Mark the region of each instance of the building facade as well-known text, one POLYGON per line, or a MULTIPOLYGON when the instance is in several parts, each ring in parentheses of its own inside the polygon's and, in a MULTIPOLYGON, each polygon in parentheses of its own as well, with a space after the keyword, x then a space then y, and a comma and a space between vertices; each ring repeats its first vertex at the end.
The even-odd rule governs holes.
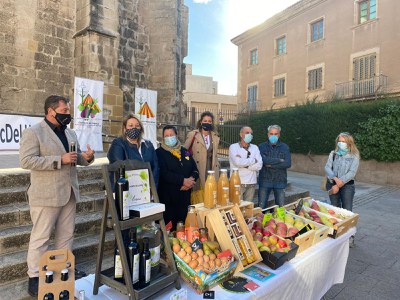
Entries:
POLYGON ((188 111, 188 117, 190 125, 193 126, 202 112, 207 111, 211 111, 218 119, 225 120, 229 120, 236 117, 237 111, 237 97, 235 96, 218 94, 218 82, 214 81, 213 77, 197 75, 192 74, 192 64, 186 64, 186 73, 185 80, 186 86, 184 91, 183 89, 183 99, 188 111))
MULTIPOLYGON (((47 96, 54 94, 66 96, 73 100, 73 84, 75 76, 104 81, 104 100, 103 119, 120 121, 123 116, 134 109, 134 92, 136 87, 147 88, 158 92, 158 122, 180 122, 184 116, 182 96, 184 85, 184 68, 183 60, 187 53, 188 9, 184 4, 184 0, 78 0, 31 0, 10 0, 2 2, 0 9, 0 113, 14 113, 32 115, 43 115, 43 104, 47 96)), ((120 123, 105 122, 103 128, 104 134, 118 134, 120 130, 120 123)))
POLYGON ((284 107, 303 103, 308 100, 323 101, 334 98, 363 98, 375 96, 382 93, 396 93, 400 91, 400 74, 398 70, 400 63, 398 52, 400 48, 400 2, 395 0, 302 0, 253 28, 232 39, 233 43, 238 46, 238 105, 244 110, 253 111, 284 107))

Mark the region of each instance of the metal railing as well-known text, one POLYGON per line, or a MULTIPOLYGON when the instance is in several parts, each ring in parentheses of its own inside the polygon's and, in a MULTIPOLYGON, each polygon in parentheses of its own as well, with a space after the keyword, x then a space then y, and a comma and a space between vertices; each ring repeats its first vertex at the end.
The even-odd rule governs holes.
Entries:
POLYGON ((381 74, 381 75, 366 79, 354 81, 339 83, 335 84, 335 96, 343 99, 356 98, 372 96, 375 96, 379 94, 385 93, 388 83, 388 77, 381 74))

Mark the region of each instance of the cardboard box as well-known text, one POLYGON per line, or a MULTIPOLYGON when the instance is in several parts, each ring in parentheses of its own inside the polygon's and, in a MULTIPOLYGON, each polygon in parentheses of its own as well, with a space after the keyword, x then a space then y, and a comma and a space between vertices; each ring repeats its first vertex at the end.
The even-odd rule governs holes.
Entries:
POLYGON ((74 298, 75 286, 75 260, 74 256, 70 250, 66 249, 56 250, 48 251, 41 257, 40 261, 39 280, 39 284, 38 299, 43 299, 46 294, 52 293, 55 299, 59 299, 59 296, 62 291, 68 291, 70 300, 74 298), (50 284, 45 282, 46 276, 46 271, 53 271, 53 280, 50 284), (61 270, 68 269, 68 278, 65 282, 61 280, 61 270))
MULTIPOLYGON (((289 252, 285 253, 279 252, 270 253, 266 251, 261 251, 260 253, 262 257, 262 262, 272 269, 274 270, 278 268, 284 264, 285 262, 290 260, 295 257, 299 247, 297 244, 286 239, 287 242, 290 242, 290 248, 289 252)), ((280 238, 279 235, 278 238, 280 238)))

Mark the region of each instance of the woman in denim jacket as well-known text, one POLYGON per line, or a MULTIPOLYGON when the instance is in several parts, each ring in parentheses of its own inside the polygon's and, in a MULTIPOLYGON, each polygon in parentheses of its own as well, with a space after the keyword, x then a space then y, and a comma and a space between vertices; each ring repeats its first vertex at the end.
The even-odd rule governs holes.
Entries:
POLYGON ((330 191, 329 197, 332 205, 352 211, 353 201, 355 192, 354 179, 358 169, 360 160, 359 151, 356 146, 353 138, 350 133, 340 133, 336 139, 336 149, 330 153, 328 160, 325 166, 325 172, 328 179, 328 183, 327 186, 330 191))

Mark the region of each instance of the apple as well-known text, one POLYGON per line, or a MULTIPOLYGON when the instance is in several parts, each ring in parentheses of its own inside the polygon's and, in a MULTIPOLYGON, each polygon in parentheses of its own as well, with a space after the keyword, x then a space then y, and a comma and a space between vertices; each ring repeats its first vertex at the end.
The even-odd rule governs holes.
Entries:
POLYGON ((269 231, 271 234, 275 233, 275 228, 270 225, 269 225, 266 227, 264 228, 269 231))
POLYGON ((262 243, 264 246, 268 246, 268 248, 271 244, 269 240, 268 239, 264 239, 263 237, 262 243))
POLYGON ((281 239, 279 239, 278 244, 281 248, 287 247, 286 241, 281 239))
POLYGON ((278 242, 278 238, 275 236, 271 236, 270 235, 269 240, 272 245, 276 245, 278 242))
POLYGON ((266 230, 263 231, 263 235, 264 237, 263 238, 271 236, 272 233, 270 231, 266 230))
POLYGON ((254 238, 256 240, 260 241, 264 238, 263 237, 261 232, 257 232, 254 238))
POLYGON ((263 243, 257 240, 254 241, 258 249, 261 249, 259 248, 263 246, 263 243))

